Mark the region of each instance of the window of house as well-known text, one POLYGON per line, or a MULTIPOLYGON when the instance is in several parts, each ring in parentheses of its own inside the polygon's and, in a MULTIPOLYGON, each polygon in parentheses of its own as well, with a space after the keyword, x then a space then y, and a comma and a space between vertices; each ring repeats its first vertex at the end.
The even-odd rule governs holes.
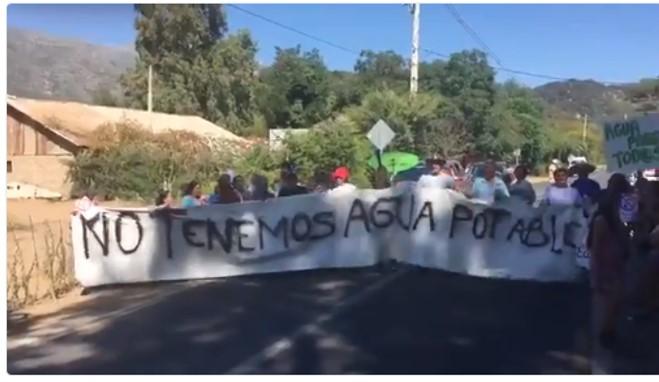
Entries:
POLYGON ((12 173, 13 170, 12 161, 8 160, 7 161, 7 173, 12 173))

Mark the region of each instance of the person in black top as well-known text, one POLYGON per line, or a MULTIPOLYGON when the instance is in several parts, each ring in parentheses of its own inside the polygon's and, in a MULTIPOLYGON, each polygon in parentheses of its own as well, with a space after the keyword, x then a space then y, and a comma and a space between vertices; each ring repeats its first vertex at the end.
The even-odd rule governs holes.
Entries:
POLYGON ((290 196, 301 195, 309 193, 307 188, 298 184, 298 176, 294 173, 290 172, 285 174, 282 180, 282 186, 278 193, 278 197, 285 197, 290 196))
POLYGON ((268 188, 268 181, 266 177, 261 175, 256 174, 251 177, 251 200, 259 201, 263 201, 269 199, 274 198, 274 194, 271 193, 268 188))

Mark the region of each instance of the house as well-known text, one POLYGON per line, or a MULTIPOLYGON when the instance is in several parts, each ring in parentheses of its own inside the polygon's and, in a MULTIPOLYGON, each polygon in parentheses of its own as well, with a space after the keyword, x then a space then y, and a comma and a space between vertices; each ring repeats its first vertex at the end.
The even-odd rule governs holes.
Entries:
POLYGON ((26 197, 35 197, 33 193, 48 195, 60 194, 64 199, 69 196, 72 184, 67 180, 68 164, 78 152, 87 148, 87 144, 94 130, 100 125, 125 121, 133 121, 154 132, 163 132, 167 130, 180 130, 189 131, 208 138, 229 141, 239 147, 245 147, 249 145, 248 141, 198 116, 176 115, 139 110, 83 104, 81 103, 30 99, 8 96, 7 103, 7 181, 12 187, 10 195, 26 197))

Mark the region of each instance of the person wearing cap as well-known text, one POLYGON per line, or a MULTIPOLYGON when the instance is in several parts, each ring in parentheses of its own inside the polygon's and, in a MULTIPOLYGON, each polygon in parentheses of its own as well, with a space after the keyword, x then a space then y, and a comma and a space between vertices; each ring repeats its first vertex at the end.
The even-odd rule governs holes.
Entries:
POLYGON ((429 164, 430 170, 430 174, 425 174, 420 177, 418 183, 418 187, 429 187, 445 189, 452 189, 454 186, 454 179, 451 175, 450 170, 442 160, 438 159, 431 159, 429 164))
POLYGON ((599 183, 589 178, 589 174, 593 172, 596 168, 593 165, 585 163, 578 163, 570 168, 570 173, 576 173, 578 177, 571 185, 571 187, 575 188, 583 199, 588 200, 593 203, 597 202, 597 200, 600 194, 601 190, 599 183))
POLYGON ((332 174, 332 179, 335 183, 335 187, 331 191, 332 193, 339 192, 345 192, 356 191, 357 187, 349 183, 350 173, 348 168, 344 166, 336 168, 332 174))

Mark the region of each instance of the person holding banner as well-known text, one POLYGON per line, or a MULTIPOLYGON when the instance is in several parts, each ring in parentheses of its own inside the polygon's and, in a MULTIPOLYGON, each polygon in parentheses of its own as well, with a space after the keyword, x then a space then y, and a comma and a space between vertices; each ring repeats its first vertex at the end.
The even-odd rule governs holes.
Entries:
POLYGON ((305 187, 298 184, 298 175, 294 172, 284 172, 282 181, 281 182, 281 186, 277 194, 277 197, 285 197, 299 195, 308 194, 309 190, 305 187))
POLYGON ((570 168, 570 172, 577 175, 578 179, 571 183, 571 187, 577 189, 582 199, 587 200, 593 204, 597 202, 601 189, 599 183, 589 178, 589 174, 595 171, 595 166, 587 163, 578 163, 570 168))
POLYGON ((474 180, 471 191, 467 190, 465 192, 465 196, 491 204, 498 200, 506 199, 510 197, 510 194, 506 185, 501 178, 496 175, 496 166, 493 161, 489 161, 484 164, 483 177, 479 177, 474 180))
POLYGON ((181 203, 181 208, 190 208, 204 206, 206 202, 203 197, 200 186, 198 182, 193 180, 185 185, 183 192, 183 197, 181 203))
POLYGON ((568 170, 564 168, 559 168, 554 173, 554 183, 547 187, 541 204, 548 205, 577 206, 581 206, 582 200, 578 190, 568 186, 568 170))
POLYGON ((249 191, 247 189, 243 175, 234 175, 232 182, 232 187, 234 191, 239 197, 241 202, 251 200, 251 196, 249 191))
POLYGON ((515 179, 509 187, 509 190, 511 197, 516 197, 520 198, 530 205, 533 205, 536 199, 536 194, 534 189, 530 182, 526 178, 528 174, 528 171, 526 167, 522 165, 520 165, 515 168, 514 173, 515 179))
POLYGON ((263 201, 274 198, 274 194, 269 191, 268 186, 268 181, 266 177, 262 175, 254 174, 251 178, 251 186, 250 188, 251 200, 256 201, 263 201))
POLYGON ((78 199, 75 203, 74 207, 74 211, 71 213, 74 215, 87 213, 87 211, 95 209, 98 205, 98 198, 96 193, 93 189, 89 189, 83 194, 82 198, 78 199))
POLYGON ((335 183, 335 187, 330 191, 331 193, 344 192, 349 192, 354 191, 358 188, 349 182, 350 172, 347 167, 342 166, 337 168, 332 174, 332 178, 335 183))
POLYGON ((229 204, 238 203, 242 202, 242 197, 234 188, 232 180, 233 178, 230 173, 225 173, 220 176, 217 183, 216 188, 216 193, 218 196, 217 204, 229 204))
POLYGON ((639 261, 643 265, 638 278, 638 282, 634 289, 634 302, 640 310, 631 316, 635 319, 644 319, 659 311, 659 182, 648 182, 644 187, 644 191, 640 196, 641 207, 638 222, 635 227, 635 234, 633 238, 636 258, 634 260, 639 261))
POLYGON ((420 177, 418 183, 419 187, 431 187, 443 189, 453 189, 454 185, 454 179, 450 173, 450 169, 446 166, 445 162, 439 159, 431 159, 430 161, 431 169, 430 174, 425 174, 420 177))
POLYGON ((593 304, 596 321, 596 328, 599 342, 604 348, 614 349, 618 343, 617 324, 622 312, 622 306, 624 291, 624 278, 625 262, 631 248, 631 244, 629 232, 619 213, 619 208, 622 197, 630 191, 630 187, 624 175, 615 173, 609 180, 607 189, 601 198, 592 220, 587 240, 587 247, 590 253, 591 286, 593 293, 593 304))
POLYGON ((156 197, 155 202, 156 209, 161 209, 170 208, 174 207, 174 200, 172 195, 170 191, 165 189, 160 189, 162 190, 159 190, 156 197))

